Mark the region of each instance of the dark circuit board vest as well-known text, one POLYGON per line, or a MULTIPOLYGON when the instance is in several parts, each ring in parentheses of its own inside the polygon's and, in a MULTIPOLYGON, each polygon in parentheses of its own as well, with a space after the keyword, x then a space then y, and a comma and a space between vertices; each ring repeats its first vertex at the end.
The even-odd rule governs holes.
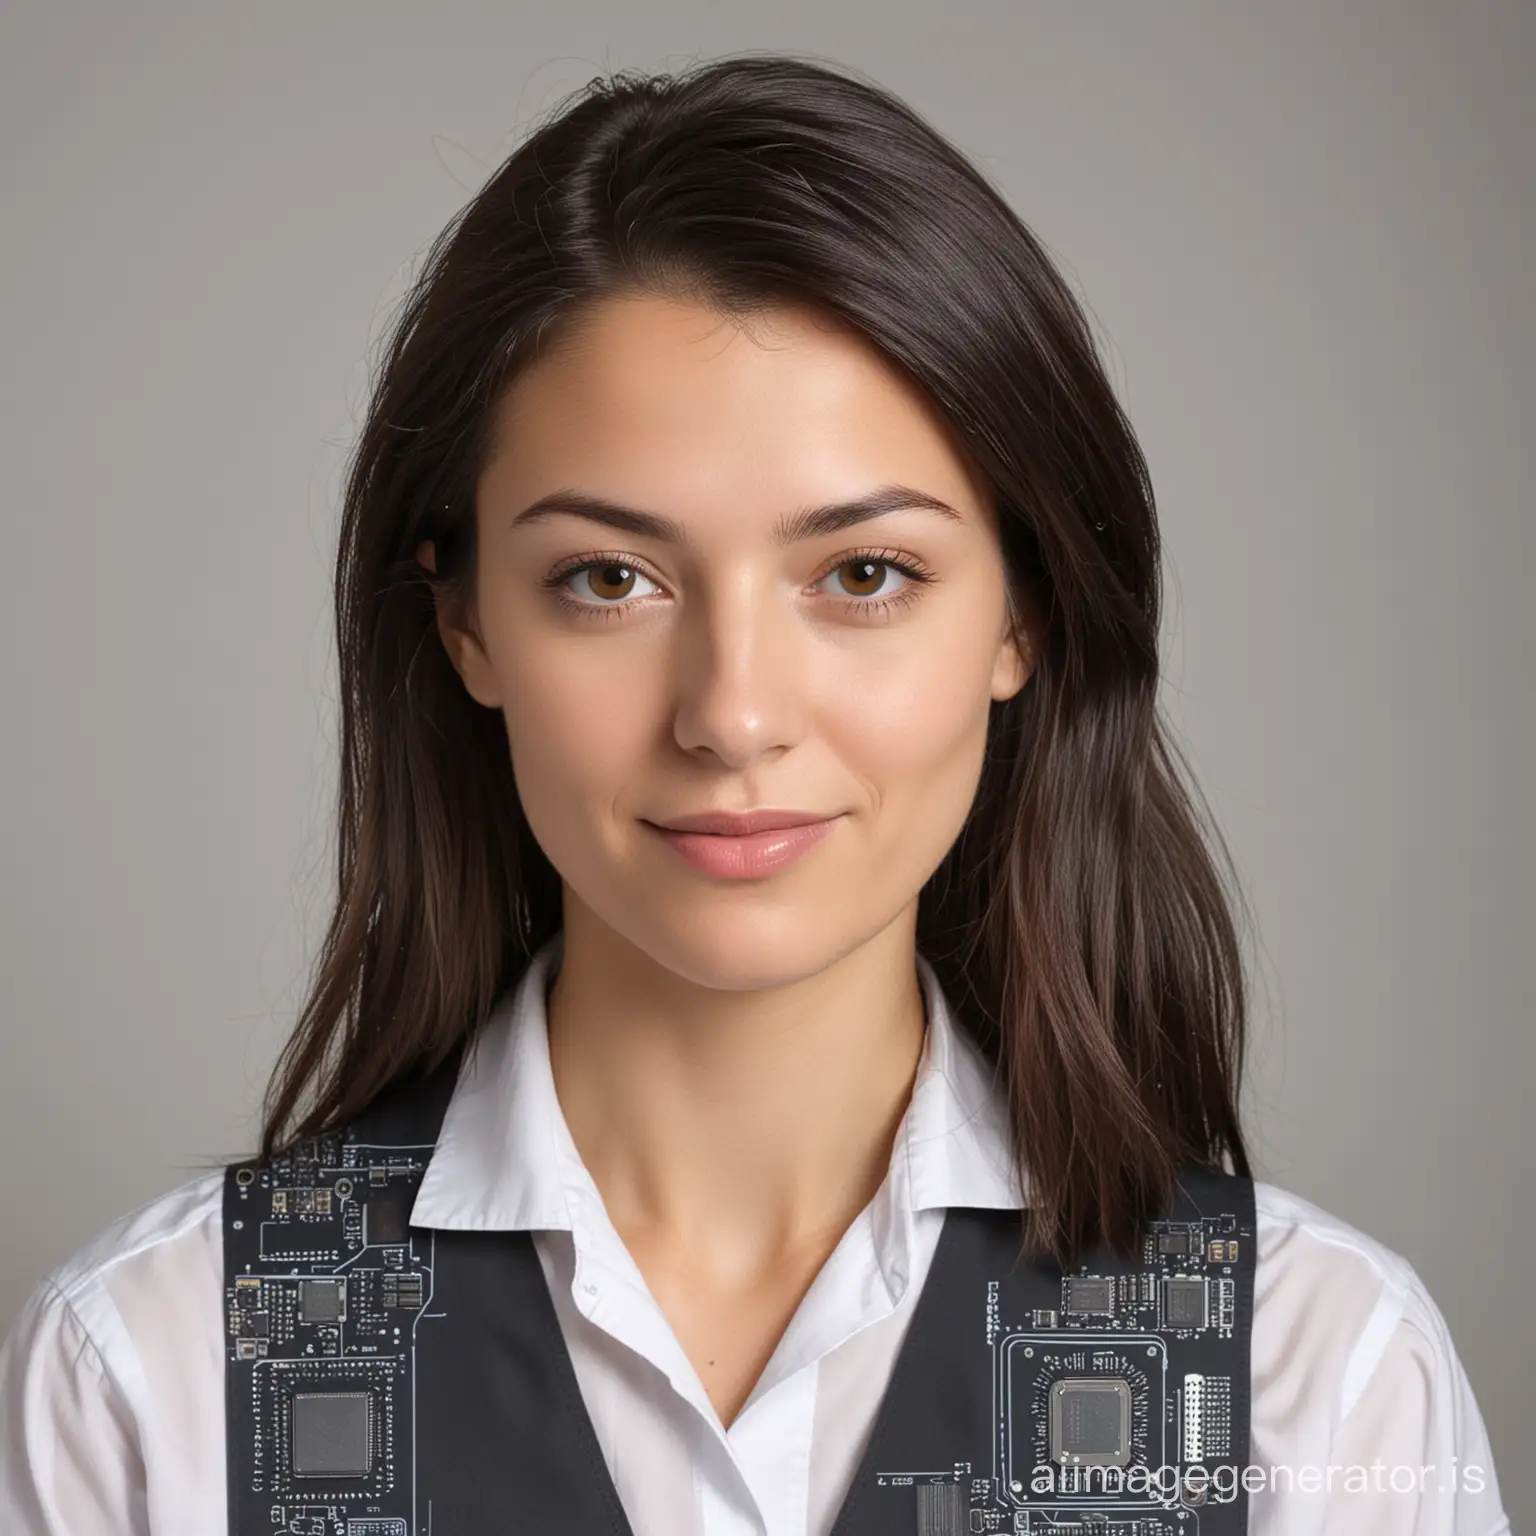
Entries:
MULTIPOLYGON (((354 1123, 270 1163, 229 1166, 224 1201, 229 1536, 634 1536, 596 1438, 529 1232, 417 1229, 409 1217, 457 1075, 458 1053, 433 1074, 394 1090, 354 1123)), ((832 1536, 958 1536, 1004 1532, 1051 1536, 1239 1536, 1247 1530, 1250 1341, 1255 1255, 1254 1187, 1247 1179, 1193 1165, 1182 1171, 1174 1201, 1133 1263, 1096 1248, 1071 1270, 1021 1256, 1022 1212, 952 1207, 832 1536)))

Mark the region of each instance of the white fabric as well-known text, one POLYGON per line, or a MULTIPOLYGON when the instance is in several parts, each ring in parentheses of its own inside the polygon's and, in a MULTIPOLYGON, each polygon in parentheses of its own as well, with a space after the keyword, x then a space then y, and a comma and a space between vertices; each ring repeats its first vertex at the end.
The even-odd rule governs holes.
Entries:
MULTIPOLYGON (((613 1226, 572 1142, 553 1087, 545 1022, 545 991, 562 948, 557 934, 504 999, 456 1089, 412 1215, 413 1225, 532 1230, 589 1413, 635 1536, 827 1536, 866 1439, 949 1204, 1016 1208, 1024 1202, 1009 1165, 1004 1104, 981 1055, 953 1021, 932 968, 918 957, 929 1023, 917 1080, 884 1183, 818 1274, 742 1411, 727 1431, 613 1226)), ((0 1533, 21 1536, 227 1536, 224 1452, 221 1171, 209 1172, 113 1224, 39 1284, 0 1351, 0 1533)), ((1257 1278, 1252 1346, 1252 1455, 1273 1483, 1250 1494, 1250 1536, 1491 1536, 1507 1531, 1482 1418, 1442 1317, 1412 1267, 1395 1252, 1297 1196, 1257 1182, 1257 1278), (1351 1466, 1382 1490, 1352 1494, 1351 1466)))

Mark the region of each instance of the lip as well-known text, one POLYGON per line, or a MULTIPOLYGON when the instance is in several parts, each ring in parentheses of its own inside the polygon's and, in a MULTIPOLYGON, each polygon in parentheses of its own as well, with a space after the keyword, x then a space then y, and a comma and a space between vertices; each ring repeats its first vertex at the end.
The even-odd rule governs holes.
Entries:
POLYGON ((760 808, 746 812, 712 811, 674 817, 650 823, 662 830, 729 836, 743 836, 822 822, 832 818, 821 812, 771 808, 760 808))
POLYGON ((706 832, 685 826, 644 823, 692 866, 709 875, 724 879, 751 879, 764 877, 795 861, 824 838, 841 816, 805 818, 806 813, 756 812, 743 815, 678 818, 678 822, 744 825, 770 818, 785 824, 740 832, 706 832), (792 822, 784 822, 789 815, 801 818, 792 822))

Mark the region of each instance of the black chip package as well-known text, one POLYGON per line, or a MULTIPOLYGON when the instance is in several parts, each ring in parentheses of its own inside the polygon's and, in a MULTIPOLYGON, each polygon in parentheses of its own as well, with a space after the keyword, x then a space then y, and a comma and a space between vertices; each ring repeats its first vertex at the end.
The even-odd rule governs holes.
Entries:
POLYGON ((336 1323, 342 1321, 344 1304, 344 1281, 337 1279, 310 1279, 299 1282, 299 1318, 304 1323, 336 1323))
POLYGON ((371 1246, 402 1244, 408 1240, 410 1207, 407 1200, 386 1196, 369 1201, 365 1207, 366 1245, 371 1246))
POLYGON ((1164 1316, 1167 1327, 1200 1328, 1207 1325, 1207 1298, 1205 1281, 1197 1277, 1173 1277, 1164 1281, 1164 1316))
POLYGON ((371 1425, 371 1396, 368 1392, 318 1393, 296 1393, 291 1402, 291 1465, 295 1477, 366 1477, 372 1469, 371 1425))
POLYGON ((1077 1314, 1090 1313, 1112 1313, 1114 1309, 1114 1281, 1109 1278, 1073 1276, 1067 1279, 1066 1311, 1077 1314))
POLYGON ((1049 1402, 1049 1429, 1050 1453, 1054 1461, 1083 1465, 1123 1465, 1129 1460, 1131 1449, 1130 1433, 1132 1397, 1130 1383, 1119 1377, 1063 1378, 1052 1385, 1049 1402))

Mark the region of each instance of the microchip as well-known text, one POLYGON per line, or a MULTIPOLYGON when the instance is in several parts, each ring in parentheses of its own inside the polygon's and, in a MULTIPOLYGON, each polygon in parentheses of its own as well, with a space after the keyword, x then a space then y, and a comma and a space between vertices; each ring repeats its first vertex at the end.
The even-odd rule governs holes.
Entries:
POLYGON ((1202 1278, 1173 1277, 1164 1281, 1164 1318, 1167 1326, 1185 1328, 1203 1328, 1208 1323, 1206 1281, 1202 1278))
POLYGON ((343 1314, 345 1281, 336 1279, 301 1280, 299 1290, 299 1318, 304 1323, 333 1323, 341 1321, 343 1314))
POLYGON ((1186 1255, 1189 1251, 1189 1233, 1185 1230, 1160 1232, 1157 1242, 1157 1252, 1162 1255, 1186 1255))
POLYGON ((381 1298, 385 1308, 420 1308, 424 1303, 423 1276, 417 1273, 396 1274, 387 1272, 381 1279, 381 1298))
POLYGON ((1077 1314, 1092 1313, 1114 1313, 1114 1281, 1109 1278, 1073 1276, 1067 1279, 1066 1311, 1077 1314))
POLYGON ((366 1244, 370 1246, 401 1244, 408 1240, 410 1207, 405 1200, 387 1197, 370 1200, 365 1207, 366 1244))
POLYGON ((1132 1403, 1130 1383, 1118 1377, 1063 1378, 1052 1384, 1049 1400, 1049 1443, 1052 1460, 1075 1465, 1123 1465, 1130 1460, 1131 1409, 1132 1403))
POLYGON ((243 1332, 250 1337, 259 1338, 270 1338, 270 1319, 269 1314, 262 1312, 255 1312, 248 1315, 243 1332))
POLYGON ((291 1464, 295 1477, 366 1477, 371 1470, 371 1396, 366 1392, 345 1393, 296 1393, 291 1402, 291 1464))

